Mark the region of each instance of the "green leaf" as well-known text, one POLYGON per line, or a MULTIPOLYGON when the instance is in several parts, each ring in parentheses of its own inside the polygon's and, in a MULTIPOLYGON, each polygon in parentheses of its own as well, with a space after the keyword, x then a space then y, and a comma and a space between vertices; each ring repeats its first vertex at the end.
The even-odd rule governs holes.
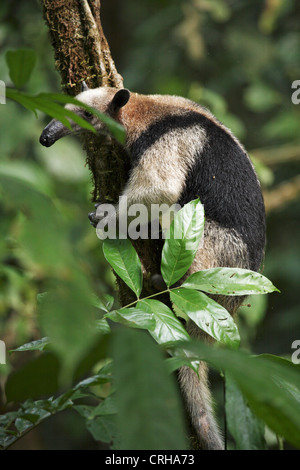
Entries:
POLYGON ((176 317, 168 306, 157 300, 148 299, 138 302, 137 307, 141 310, 150 314, 154 321, 154 327, 152 326, 149 331, 153 338, 160 344, 165 344, 172 343, 176 341, 183 341, 189 339, 189 335, 178 318, 176 317))
POLYGON ((299 119, 297 106, 293 107, 297 109, 284 109, 279 113, 275 113, 271 115, 269 121, 268 119, 261 129, 262 136, 265 139, 273 140, 277 142, 279 138, 287 142, 293 141, 295 134, 298 129, 299 119))
MULTIPOLYGON (((110 341, 110 332, 108 329, 109 325, 100 325, 100 329, 96 320, 96 325, 92 324, 88 326, 95 331, 96 335, 96 341, 90 341, 90 346, 82 357, 79 363, 76 368, 74 375, 76 379, 84 376, 96 367, 103 363, 103 361, 107 360, 108 350, 108 345, 110 341)), ((102 374, 103 366, 100 372, 102 378, 103 378, 102 374)))
POLYGON ((113 393, 112 395, 110 395, 98 405, 95 408, 94 406, 91 415, 93 417, 105 415, 109 415, 116 414, 117 410, 115 396, 113 393))
POLYGON ((182 285, 184 287, 190 289, 198 289, 213 294, 221 294, 234 296, 239 295, 264 294, 279 290, 272 284, 272 282, 262 275, 256 272, 239 268, 233 268, 220 267, 199 271, 193 274, 186 279, 182 285))
POLYGON ((15 161, 1 161, 0 166, 0 175, 9 177, 14 178, 18 181, 22 181, 26 182, 31 186, 40 192, 51 197, 51 199, 54 195, 53 188, 53 183, 49 175, 44 172, 38 164, 27 162, 29 161, 23 162, 19 160, 15 161))
MULTIPOLYGON (((28 413, 24 414, 21 418, 17 418, 15 422, 15 426, 17 429, 19 433, 21 433, 25 431, 29 428, 39 420, 40 416, 36 414, 31 414, 28 413)), ((46 412, 48 416, 49 413, 46 412)))
POLYGON ((21 174, 10 175, 5 169, 2 174, 2 169, 0 166, 0 184, 3 189, 3 196, 5 201, 9 204, 13 203, 16 209, 26 215, 20 226, 18 241, 22 247, 26 258, 31 264, 36 263, 42 271, 46 271, 60 269, 65 269, 68 256, 70 253, 70 249, 67 239, 67 235, 65 221, 55 206, 53 200, 48 196, 40 192, 39 187, 35 187, 35 181, 22 180, 21 174), (43 227, 43 230, 37 230, 37 227, 43 227))
POLYGON ((102 335, 107 334, 110 332, 110 327, 106 319, 104 318, 98 320, 96 320, 95 323, 96 330, 102 335))
POLYGON ((201 342, 192 341, 181 345, 191 352, 198 355, 199 360, 203 360, 207 361, 218 369, 230 374, 243 394, 253 412, 272 430, 278 435, 282 436, 289 442, 297 448, 300 448, 300 375, 298 370, 293 368, 290 364, 265 357, 254 357, 241 351, 233 350, 223 348, 210 347, 201 342))
POLYGON ((126 138, 126 132, 123 126, 110 117, 87 105, 72 97, 64 95, 52 93, 41 93, 39 96, 42 98, 46 98, 50 100, 56 101, 67 104, 68 103, 74 104, 90 112, 99 118, 103 122, 105 123, 107 127, 110 132, 120 143, 124 143, 126 138))
POLYGON ((270 84, 266 84, 259 82, 253 82, 246 90, 244 96, 244 100, 246 104, 249 109, 255 112, 264 112, 270 110, 282 102, 282 98, 280 94, 275 90, 270 87, 270 84))
POLYGON ((92 299, 93 305, 103 311, 108 312, 110 311, 113 305, 114 301, 114 297, 108 294, 105 294, 100 298, 95 295, 93 295, 92 299))
POLYGON ((115 310, 105 315, 105 318, 108 318, 115 322, 117 322, 130 327, 134 328, 149 329, 153 329, 155 325, 155 321, 151 313, 147 313, 141 308, 136 308, 123 308, 119 310, 115 310))
POLYGON ((173 377, 168 374, 162 353, 150 337, 144 332, 127 328, 117 330, 114 338, 112 354, 114 361, 114 372, 116 390, 117 420, 117 428, 121 438, 120 450, 173 450, 186 448, 184 419, 178 394, 173 377))
POLYGON ((52 283, 47 296, 39 307, 40 319, 40 323, 42 330, 52 341, 52 349, 59 355, 63 367, 61 379, 66 381, 70 380, 76 367, 95 341, 97 332, 94 326, 94 318, 88 281, 82 272, 77 271, 72 273, 71 279, 58 279, 52 283))
POLYGON ((135 294, 138 298, 142 289, 142 274, 141 263, 138 256, 131 243, 128 239, 115 239, 117 240, 106 239, 103 243, 103 252, 106 259, 114 270, 135 294))
POLYGON ((265 426, 253 413, 247 404, 241 392, 237 386, 235 381, 230 376, 230 374, 226 374, 226 379, 225 383, 226 389, 225 398, 226 421, 228 429, 235 441, 238 450, 261 450, 265 449, 265 443, 264 436, 265 426))
POLYGON ((162 251, 161 272, 168 287, 172 285, 182 277, 186 273, 193 261, 199 245, 204 229, 204 210, 202 205, 198 199, 185 205, 175 216, 168 233, 162 251))
MULTIPOLYGON (((294 363, 290 360, 286 358, 278 356, 271 354, 261 354, 256 357, 259 359, 266 359, 275 363, 280 364, 285 367, 287 367, 296 372, 300 373, 300 364, 296 364, 294 363)), ((300 389, 299 392, 300 394, 300 389)))
POLYGON ((171 291, 170 295, 172 302, 185 312, 196 324, 196 325, 214 338, 222 343, 232 347, 238 347, 240 339, 238 329, 233 319, 227 310, 204 294, 205 293, 190 289, 181 288, 171 291))
POLYGON ((68 104, 73 104, 90 112, 100 119, 107 127, 109 131, 119 142, 123 144, 126 138, 126 132, 123 126, 118 123, 113 119, 106 115, 68 95, 64 95, 51 93, 41 93, 37 95, 32 95, 10 88, 6 88, 6 96, 20 104, 37 115, 37 110, 41 111, 58 120, 67 127, 71 129, 70 119, 85 129, 95 133, 96 131, 92 125, 86 120, 74 112, 67 109, 59 104, 57 103, 68 104))
POLYGON ((74 406, 74 409, 82 416, 86 419, 86 426, 88 430, 91 434, 95 440, 105 442, 110 442, 115 439, 116 433, 116 419, 115 415, 116 413, 115 400, 114 396, 109 396, 98 405, 94 406, 80 405, 74 406))
POLYGON ((107 416, 99 416, 93 419, 86 422, 86 427, 96 441, 109 442, 113 441, 116 435, 116 417, 113 415, 109 415, 107 416))
POLYGON ((40 351, 44 351, 46 347, 50 344, 51 344, 51 340, 49 338, 45 337, 38 340, 33 341, 29 343, 27 343, 15 349, 10 350, 9 352, 15 352, 32 351, 36 350, 40 351))
MULTIPOLYGON (((0 416, 0 447, 5 449, 12 444, 26 432, 47 418, 68 408, 75 408, 73 400, 79 399, 91 395, 86 391, 90 387, 111 381, 107 373, 108 366, 104 366, 99 373, 80 382, 72 388, 56 398, 52 397, 45 400, 32 401, 31 399, 26 400, 17 411, 5 413, 0 416), (14 424, 17 431, 10 430, 14 424)), ((115 412, 113 400, 110 395, 103 403, 95 407, 83 406, 78 406, 82 415, 85 416, 83 407, 87 417, 94 416, 98 419, 98 416, 109 419, 112 417, 108 413, 115 412)), ((38 374, 36 369, 37 375, 35 379, 37 381, 41 378, 42 383, 38 386, 43 388, 43 377, 38 374)), ((25 385, 28 381, 30 388, 32 379, 30 375, 26 376, 27 382, 23 379, 25 385)), ((47 368, 46 366, 43 373, 47 374, 47 368)), ((107 423, 102 427, 107 428, 107 423)), ((52 378, 50 373, 49 381, 52 378)), ((23 392, 19 390, 19 395, 23 392)), ((15 383, 16 386, 22 386, 15 383)))
POLYGON ((105 124, 112 135, 116 140, 122 144, 124 144, 126 139, 126 132, 123 126, 105 114, 98 111, 92 108, 90 108, 90 112, 91 112, 99 118, 105 124))
MULTIPOLYGON (((48 95, 44 93, 45 94, 40 94, 34 97, 33 98, 37 108, 38 109, 55 118, 62 122, 66 127, 71 128, 70 122, 67 117, 75 122, 83 128, 95 133, 96 132, 93 126, 86 120, 77 114, 61 106, 51 99, 49 99, 48 95)), ((73 98, 67 97, 69 102, 74 100, 73 98)), ((76 100, 75 101, 77 103, 81 103, 76 100)))
POLYGON ((16 431, 4 430, 3 431, 0 427, 0 448, 1 450, 6 448, 16 441, 18 434, 16 431))
POLYGON ((58 378, 60 367, 58 359, 51 353, 46 353, 27 363, 19 370, 15 371, 8 377, 5 388, 7 400, 9 402, 20 402, 30 398, 38 398, 44 395, 49 395, 57 391, 58 387, 58 378))
POLYGON ((76 391, 80 389, 84 389, 92 386, 101 385, 101 384, 111 382, 112 378, 111 379, 111 374, 104 370, 105 366, 100 370, 100 372, 99 373, 95 375, 81 381, 72 389, 76 391))
MULTIPOLYGON (((284 368, 288 369, 292 372, 300 373, 300 364, 295 364, 288 359, 269 354, 263 354, 256 357, 260 360, 262 359, 266 359, 274 364, 277 364, 284 367, 284 368)), ((298 406, 300 406, 300 389, 296 385, 285 380, 278 376, 273 378, 278 384, 279 386, 283 387, 287 395, 291 396, 298 402, 298 406)))
POLYGON ((27 109, 33 112, 37 118, 36 106, 33 99, 27 95, 15 89, 10 88, 6 88, 6 97, 15 101, 27 109))
POLYGON ((6 60, 9 70, 10 77, 13 82, 17 88, 21 88, 23 85, 29 81, 31 74, 36 63, 36 54, 34 50, 28 49, 20 49, 13 51, 7 51, 6 56, 6 60))
MULTIPOLYGON (((75 113, 71 111, 66 109, 60 105, 50 99, 47 98, 47 94, 42 94, 34 96, 21 92, 17 90, 8 88, 6 91, 6 96, 11 99, 17 102, 31 111, 32 111, 37 115, 36 111, 39 110, 60 121, 64 125, 69 128, 71 128, 70 120, 66 118, 70 118, 84 129, 86 129, 92 132, 96 132, 93 126, 87 121, 80 116, 75 113)), ((68 102, 73 101, 72 97, 68 97, 68 102)), ((81 104, 76 99, 75 102, 81 104)))
POLYGON ((266 314, 268 302, 268 297, 261 295, 253 295, 247 298, 247 303, 241 306, 238 311, 238 317, 243 319, 249 334, 253 331, 260 325, 264 318, 266 314))
POLYGON ((166 359, 166 363, 169 373, 175 372, 175 371, 181 367, 186 366, 191 368, 196 372, 194 373, 198 373, 199 365, 199 361, 195 356, 195 354, 192 358, 191 355, 187 355, 184 350, 180 350, 180 355, 177 356, 175 355, 166 359))

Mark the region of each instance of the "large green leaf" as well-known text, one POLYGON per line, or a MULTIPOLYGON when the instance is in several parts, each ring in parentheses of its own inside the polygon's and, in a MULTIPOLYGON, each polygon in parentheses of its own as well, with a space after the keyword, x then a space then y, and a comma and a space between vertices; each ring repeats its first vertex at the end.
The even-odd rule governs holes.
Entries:
POLYGON ((42 272, 47 272, 47 274, 53 270, 65 270, 66 265, 72 261, 70 246, 67 233, 65 220, 57 209, 53 201, 48 195, 41 192, 39 184, 37 186, 35 177, 30 182, 26 175, 23 179, 21 173, 12 171, 10 174, 5 167, 0 166, 0 185, 3 189, 2 195, 5 202, 11 206, 13 200, 13 207, 25 216, 19 223, 18 237, 17 241, 22 247, 26 263, 35 263, 42 272))
POLYGON ((97 337, 97 329, 94 328, 94 316, 91 301, 91 297, 87 280, 83 274, 78 271, 73 273, 69 279, 57 279, 49 284, 48 294, 39 307, 39 319, 42 330, 52 341, 51 348, 59 355, 63 367, 62 371, 64 375, 60 377, 66 381, 70 380, 75 369, 84 356, 90 349, 97 337))
POLYGON ((6 384, 6 396, 8 402, 20 402, 30 398, 39 398, 39 397, 52 394, 58 390, 58 378, 60 366, 57 357, 50 353, 46 353, 28 362, 20 369, 13 372, 8 378, 6 384))
POLYGON ((176 317, 168 306, 159 301, 151 299, 146 299, 138 302, 137 307, 141 310, 145 312, 145 314, 151 314, 154 321, 154 327, 148 330, 155 340, 160 344, 165 344, 172 343, 175 341, 181 341, 188 340, 189 336, 179 319, 176 317))
MULTIPOLYGON (((51 98, 48 98, 48 94, 42 94, 34 96, 12 89, 7 89, 6 92, 7 97, 19 103, 23 106, 32 111, 36 113, 37 110, 41 111, 58 120, 64 125, 69 128, 72 128, 68 117, 75 122, 83 128, 88 130, 92 132, 96 132, 93 126, 86 120, 72 111, 66 109, 57 103, 51 98)), ((81 107, 87 107, 73 98, 68 97, 67 102, 74 102, 74 100, 77 105, 81 104, 81 107)))
POLYGON ((131 243, 128 239, 106 239, 103 243, 103 252, 106 259, 114 270, 135 294, 138 298, 142 289, 142 276, 141 263, 138 256, 131 243))
MULTIPOLYGON (((105 317, 130 327, 135 328, 147 329, 153 338, 159 343, 167 347, 177 341, 189 340, 190 338, 187 332, 178 318, 173 313, 168 306, 159 301, 150 299, 146 299, 137 303, 137 307, 133 308, 125 308, 107 313, 105 317)), ((176 349, 175 354, 180 354, 178 361, 174 356, 168 364, 169 367, 173 367, 174 370, 182 365, 187 365, 193 368, 197 373, 198 367, 198 362, 193 359, 191 355, 182 350, 178 351, 176 349), (184 356, 184 361, 180 357, 184 356), (172 361, 172 366, 169 365, 172 361)))
POLYGON ((183 287, 191 289, 198 289, 212 294, 237 295, 264 294, 279 290, 267 278, 256 272, 239 268, 233 268, 220 267, 199 271, 193 274, 186 279, 182 285, 183 287))
POLYGON ((69 128, 71 128, 70 120, 72 120, 83 128, 92 132, 96 132, 93 126, 86 120, 77 114, 67 109, 59 104, 57 103, 68 104, 68 103, 73 104, 90 112, 99 118, 107 127, 110 133, 121 143, 125 143, 126 133, 124 127, 108 116, 70 96, 51 93, 41 93, 37 95, 32 95, 10 88, 6 88, 6 96, 15 101, 36 114, 37 110, 41 111, 58 120, 64 125, 69 128))
POLYGON ((264 433, 265 427, 262 421, 257 418, 247 404, 240 390, 237 386, 236 383, 229 374, 226 374, 225 386, 226 388, 225 397, 226 422, 228 430, 234 439, 238 450, 263 450, 265 447, 264 433))
POLYGON ((266 354, 261 354, 256 357, 259 359, 268 359, 266 360, 271 361, 275 364, 280 364, 285 367, 287 367, 294 371, 299 373, 300 375, 300 365, 299 363, 295 363, 288 359, 283 357, 278 356, 271 354, 266 354))
POLYGON ((168 374, 162 353, 150 337, 143 331, 124 328, 116 331, 113 343, 114 372, 116 390, 117 420, 118 433, 121 437, 121 450, 168 450, 185 449, 187 444, 185 438, 184 421, 176 386, 172 376, 168 374))
POLYGON ((204 210, 202 205, 198 199, 185 205, 175 216, 168 233, 162 251, 161 272, 165 281, 167 286, 171 286, 177 281, 186 273, 193 261, 203 233, 204 227, 204 210))
POLYGON ((199 327, 218 341, 229 346, 238 347, 240 339, 238 329, 233 319, 227 310, 204 294, 205 293, 190 289, 181 288, 171 291, 171 301, 188 315, 190 319, 194 321, 199 327))
POLYGON ((6 88, 6 97, 20 104, 27 109, 35 113, 35 114, 37 118, 36 105, 33 98, 34 97, 29 96, 29 95, 19 91, 19 90, 14 89, 10 88, 6 88))
POLYGON ((152 314, 144 311, 140 308, 136 308, 123 308, 119 310, 115 310, 106 314, 105 317, 110 319, 115 322, 118 322, 124 325, 134 328, 148 329, 150 330, 155 327, 155 321, 152 314))
POLYGON ((41 166, 35 163, 27 161, 15 160, 17 161, 0 161, 0 176, 6 176, 11 178, 15 178, 17 185, 18 181, 23 182, 27 182, 31 187, 44 194, 53 198, 54 196, 54 186, 50 176, 41 168, 41 166))
POLYGON ((187 349, 193 353, 198 355, 199 360, 206 360, 218 369, 230 374, 242 392, 250 407, 258 417, 266 423, 268 427, 277 434, 282 436, 288 441, 296 447, 300 449, 300 375, 298 369, 293 367, 290 363, 272 358, 264 357, 253 357, 241 351, 222 348, 210 347, 201 342, 192 341, 183 345, 187 349))
POLYGON ((25 83, 27 83, 31 75, 33 69, 36 63, 36 54, 34 50, 28 49, 19 49, 14 51, 7 51, 6 56, 6 60, 9 70, 10 77, 13 82, 17 88, 21 88, 25 83))
POLYGON ((68 103, 74 104, 83 108, 90 112, 99 118, 107 127, 110 132, 120 143, 124 143, 126 138, 126 132, 124 128, 121 124, 117 122, 109 116, 79 101, 75 98, 65 95, 53 93, 40 93, 39 97, 67 104, 68 103))

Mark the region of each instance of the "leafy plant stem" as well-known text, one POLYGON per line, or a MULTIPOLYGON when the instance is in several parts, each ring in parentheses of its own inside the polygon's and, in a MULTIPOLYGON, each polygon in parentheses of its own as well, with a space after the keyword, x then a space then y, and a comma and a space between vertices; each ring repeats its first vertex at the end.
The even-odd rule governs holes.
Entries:
POLYGON ((121 307, 120 311, 121 310, 130 307, 136 304, 137 302, 153 298, 171 291, 179 288, 180 287, 168 288, 167 289, 156 293, 142 298, 138 298, 134 301, 130 303, 125 306, 121 307))
MULTIPOLYGON (((15 439, 14 441, 10 443, 6 446, 2 447, 2 450, 7 450, 13 445, 30 432, 34 429, 36 428, 43 422, 57 413, 53 412, 51 414, 46 416, 42 418, 24 431, 19 434, 15 439)), ((58 410, 59 413, 62 410, 58 410)))
POLYGON ((278 445, 278 449, 280 450, 284 450, 284 445, 282 436, 281 436, 277 434, 276 436, 278 445))

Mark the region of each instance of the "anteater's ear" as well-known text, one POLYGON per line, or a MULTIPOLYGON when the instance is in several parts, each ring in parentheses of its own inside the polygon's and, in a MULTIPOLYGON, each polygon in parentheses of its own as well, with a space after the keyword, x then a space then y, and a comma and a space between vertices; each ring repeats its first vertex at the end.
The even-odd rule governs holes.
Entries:
POLYGON ((82 80, 81 88, 81 92, 83 92, 89 90, 89 88, 84 80, 83 82, 82 80))
POLYGON ((124 88, 117 91, 110 105, 110 107, 112 112, 116 112, 121 108, 126 105, 129 100, 130 96, 130 94, 129 90, 124 88))

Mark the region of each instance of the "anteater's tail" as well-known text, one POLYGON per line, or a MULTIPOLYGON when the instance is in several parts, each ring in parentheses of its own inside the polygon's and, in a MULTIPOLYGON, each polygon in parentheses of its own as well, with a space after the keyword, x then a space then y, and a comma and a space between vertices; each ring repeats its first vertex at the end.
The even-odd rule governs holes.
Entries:
POLYGON ((206 364, 201 361, 199 368, 199 376, 190 368, 186 366, 179 369, 179 381, 183 397, 191 424, 192 432, 192 441, 198 442, 192 442, 193 448, 212 450, 220 450, 224 449, 222 437, 215 419, 212 407, 212 401, 208 383, 208 369, 206 364))

